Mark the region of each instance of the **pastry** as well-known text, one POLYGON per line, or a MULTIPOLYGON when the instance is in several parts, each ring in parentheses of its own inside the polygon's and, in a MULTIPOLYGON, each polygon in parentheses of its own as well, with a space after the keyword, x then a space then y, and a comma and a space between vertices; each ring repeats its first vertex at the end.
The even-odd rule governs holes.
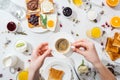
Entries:
POLYGON ((48 80, 62 80, 62 78, 64 74, 65 73, 61 70, 59 70, 52 68, 50 68, 49 72, 50 70, 48 80))
POLYGON ((108 52, 108 56, 109 55, 111 60, 114 61, 118 59, 119 57, 120 59, 120 52, 116 53, 110 52, 108 52))
POLYGON ((113 39, 111 38, 107 38, 107 41, 105 50, 108 52, 118 53, 119 49, 118 47, 112 45, 113 43, 113 39))
POLYGON ((114 36, 113 46, 119 47, 120 49, 120 34, 116 32, 114 36))

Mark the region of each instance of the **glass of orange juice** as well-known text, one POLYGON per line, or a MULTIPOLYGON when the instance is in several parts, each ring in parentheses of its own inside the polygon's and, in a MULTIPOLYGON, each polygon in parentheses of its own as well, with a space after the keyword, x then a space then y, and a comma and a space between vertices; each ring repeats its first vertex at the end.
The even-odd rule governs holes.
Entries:
POLYGON ((75 5, 79 7, 80 6, 84 3, 83 2, 82 0, 72 0, 74 4, 75 5))
POLYGON ((28 71, 26 70, 22 70, 24 71, 20 71, 17 76, 17 80, 28 80, 28 71))
POLYGON ((102 35, 102 29, 98 27, 94 27, 88 30, 87 31, 86 33, 88 37, 96 39, 100 38, 102 35))

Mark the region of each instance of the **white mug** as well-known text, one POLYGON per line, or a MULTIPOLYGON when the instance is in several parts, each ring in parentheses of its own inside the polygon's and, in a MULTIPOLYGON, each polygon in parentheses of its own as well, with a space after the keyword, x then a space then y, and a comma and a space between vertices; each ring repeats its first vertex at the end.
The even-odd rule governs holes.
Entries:
POLYGON ((5 68, 9 67, 13 67, 17 64, 18 60, 18 57, 14 55, 7 55, 9 56, 5 56, 3 59, 3 61, 2 61, 5 68))

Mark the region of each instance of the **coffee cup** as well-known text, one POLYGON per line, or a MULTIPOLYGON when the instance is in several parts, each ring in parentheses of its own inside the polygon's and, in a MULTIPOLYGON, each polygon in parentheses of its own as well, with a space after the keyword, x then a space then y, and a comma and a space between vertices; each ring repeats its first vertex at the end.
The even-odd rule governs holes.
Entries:
POLYGON ((67 18, 72 18, 73 14, 73 12, 71 8, 70 7, 66 7, 62 9, 64 10, 62 11, 64 16, 67 18))
POLYGON ((70 41, 65 38, 59 38, 55 41, 55 45, 53 46, 55 46, 55 50, 60 53, 64 54, 64 55, 70 52, 71 50, 71 43, 69 42, 70 41))
POLYGON ((3 59, 3 61, 2 61, 5 68, 9 67, 13 67, 17 64, 18 60, 18 57, 14 55, 7 55, 9 56, 5 56, 3 59))

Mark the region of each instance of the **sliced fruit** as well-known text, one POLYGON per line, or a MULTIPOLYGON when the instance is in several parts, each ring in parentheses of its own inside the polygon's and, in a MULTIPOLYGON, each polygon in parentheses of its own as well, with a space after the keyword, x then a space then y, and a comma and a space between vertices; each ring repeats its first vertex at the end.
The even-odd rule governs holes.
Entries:
POLYGON ((120 17, 116 16, 112 18, 110 22, 111 26, 116 28, 120 27, 120 17))
POLYGON ((106 2, 110 7, 114 7, 118 5, 120 1, 118 0, 106 0, 106 2))
POLYGON ((15 46, 17 47, 21 47, 25 45, 24 43, 19 43, 15 46))

